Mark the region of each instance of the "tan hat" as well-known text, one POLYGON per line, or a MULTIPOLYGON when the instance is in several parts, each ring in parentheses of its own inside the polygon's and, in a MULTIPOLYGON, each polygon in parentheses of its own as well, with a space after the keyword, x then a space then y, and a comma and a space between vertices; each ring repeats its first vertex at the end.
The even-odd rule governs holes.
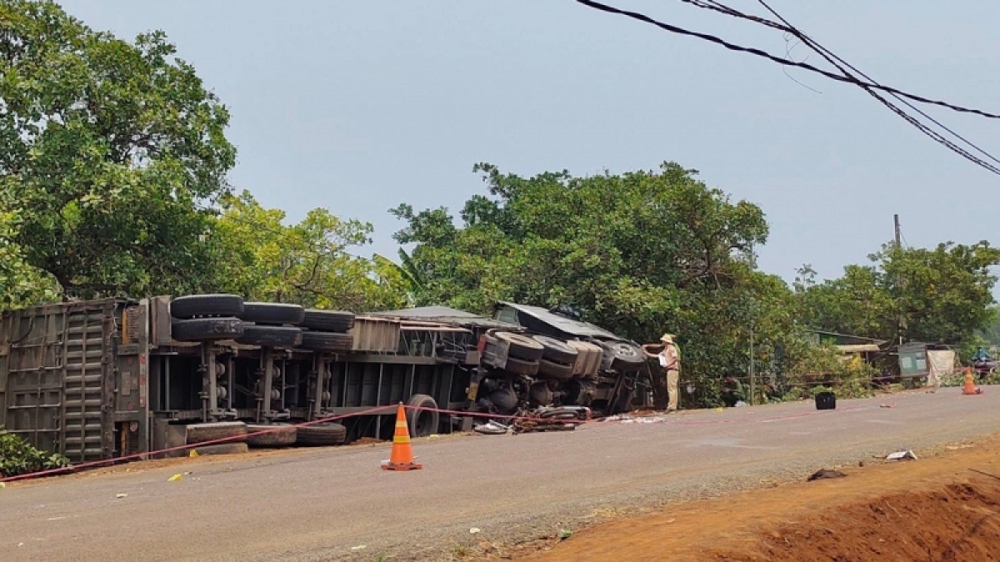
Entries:
POLYGON ((673 341, 673 337, 675 337, 671 334, 664 334, 660 339, 661 342, 668 343, 674 343, 673 341))

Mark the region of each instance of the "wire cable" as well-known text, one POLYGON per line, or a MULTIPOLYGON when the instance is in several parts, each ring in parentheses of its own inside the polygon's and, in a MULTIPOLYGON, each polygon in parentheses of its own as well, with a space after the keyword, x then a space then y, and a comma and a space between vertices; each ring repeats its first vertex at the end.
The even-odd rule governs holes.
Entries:
MULTIPOLYGON (((801 68, 836 81, 866 86, 874 89, 896 94, 917 102, 945 107, 954 111, 973 114, 992 119, 1000 119, 1000 114, 962 106, 939 100, 935 100, 887 86, 864 82, 825 70, 808 63, 795 61, 775 56, 760 49, 734 44, 714 35, 693 31, 666 23, 637 12, 626 10, 591 0, 575 0, 576 2, 596 10, 624 16, 653 25, 671 33, 694 37, 720 45, 729 50, 751 54, 782 65, 801 68)), ((697 4, 696 0, 681 0, 689 3, 697 4)))
POLYGON ((731 50, 753 54, 784 65, 806 69, 837 81, 859 86, 877 100, 928 137, 973 163, 999 176, 1000 168, 977 157, 901 109, 882 96, 880 91, 889 94, 966 144, 999 164, 1000 160, 901 98, 947 107, 956 111, 973 113, 992 118, 1000 118, 1000 116, 939 101, 928 99, 877 83, 827 50, 790 24, 761 0, 759 0, 772 14, 781 19, 781 23, 741 12, 714 0, 680 0, 683 2, 736 17, 749 20, 794 35, 838 69, 841 75, 821 69, 810 64, 776 57, 762 50, 733 44, 715 36, 685 29, 653 19, 643 14, 620 9, 590 0, 577 0, 577 2, 601 11, 622 15, 653 25, 670 32, 700 38, 723 46, 731 50), (848 71, 845 66, 865 77, 867 81, 862 80, 848 71))

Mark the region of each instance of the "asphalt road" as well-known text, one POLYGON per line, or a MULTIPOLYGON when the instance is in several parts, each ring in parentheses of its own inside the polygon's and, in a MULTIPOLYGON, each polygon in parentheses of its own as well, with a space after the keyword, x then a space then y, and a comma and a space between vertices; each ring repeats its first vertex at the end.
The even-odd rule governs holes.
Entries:
POLYGON ((108 474, 88 474, 12 484, 0 490, 0 555, 4 561, 71 560, 328 560, 343 557, 374 560, 378 557, 440 559, 465 553, 465 545, 486 541, 512 541, 553 534, 558 528, 584 524, 597 510, 661 505, 675 499, 717 495, 787 479, 799 479, 819 468, 848 464, 900 449, 913 449, 919 454, 940 445, 1000 431, 1000 388, 987 387, 984 395, 966 397, 956 389, 839 402, 837 411, 816 411, 810 402, 671 414, 661 423, 594 423, 570 432, 505 436, 453 436, 414 441, 414 449, 425 470, 402 473, 383 472, 378 466, 389 454, 387 445, 287 451, 274 454, 184 461, 172 466, 119 468, 108 474), (172 474, 191 471, 180 482, 167 481, 172 474))

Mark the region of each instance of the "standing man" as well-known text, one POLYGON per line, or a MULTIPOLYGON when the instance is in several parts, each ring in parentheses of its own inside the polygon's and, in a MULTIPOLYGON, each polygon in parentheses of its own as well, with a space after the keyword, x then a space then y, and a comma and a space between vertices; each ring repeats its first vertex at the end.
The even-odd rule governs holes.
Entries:
POLYGON ((673 412, 678 410, 679 389, 680 353, 676 345, 673 340, 673 335, 669 334, 665 334, 660 338, 663 345, 662 351, 657 354, 653 354, 644 348, 648 357, 657 359, 660 365, 666 371, 666 384, 668 396, 668 403, 667 412, 673 412))

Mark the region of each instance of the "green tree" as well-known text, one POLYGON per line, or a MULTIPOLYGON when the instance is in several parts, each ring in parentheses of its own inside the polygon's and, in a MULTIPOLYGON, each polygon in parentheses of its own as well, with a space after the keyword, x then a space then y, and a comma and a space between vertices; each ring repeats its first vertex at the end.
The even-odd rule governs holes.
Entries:
POLYGON ((192 66, 175 57, 175 49, 160 31, 141 35, 131 43, 91 29, 65 13, 58 5, 48 1, 4 0, 0 5, 0 175, 3 210, 17 216, 17 228, 10 233, 26 264, 51 276, 67 294, 84 297, 119 294, 143 295, 155 292, 182 292, 203 287, 210 268, 208 249, 199 242, 213 222, 209 204, 228 191, 225 175, 235 162, 235 149, 223 135, 230 115, 214 94, 207 90, 192 66))
POLYGON ((215 288, 240 295, 250 300, 295 303, 322 308, 337 308, 358 311, 403 307, 407 302, 405 284, 401 274, 388 264, 351 255, 346 249, 370 243, 371 225, 354 220, 342 220, 323 208, 312 209, 300 223, 285 225, 285 211, 264 208, 245 190, 241 195, 223 197, 221 212, 206 243, 215 254, 215 288))
POLYGON ((768 229, 762 210, 747 201, 731 202, 726 194, 695 179, 695 172, 667 162, 659 170, 577 177, 566 172, 544 173, 529 178, 502 173, 494 166, 482 163, 474 168, 487 184, 488 194, 470 197, 460 214, 461 227, 445 208, 415 212, 410 205, 400 205, 391 212, 408 224, 395 237, 400 243, 414 245, 410 254, 413 275, 422 281, 416 299, 421 304, 445 304, 485 314, 498 300, 511 300, 548 307, 567 303, 581 310, 586 319, 637 341, 656 341, 665 330, 679 334, 687 380, 713 380, 727 367, 747 368, 750 326, 754 323, 760 360, 773 349, 775 339, 786 333, 791 322, 791 292, 781 280, 754 270, 751 254, 753 246, 765 243, 768 229))
POLYGON ((913 248, 900 248, 888 243, 878 252, 870 256, 872 266, 848 266, 843 277, 818 284, 812 281, 807 267, 795 285, 803 321, 813 327, 889 340, 901 335, 908 340, 960 344, 967 342, 976 332, 987 328, 994 317, 990 307, 994 302, 992 291, 997 279, 989 270, 1000 262, 1000 250, 983 241, 973 245, 942 243, 933 249, 913 248))

